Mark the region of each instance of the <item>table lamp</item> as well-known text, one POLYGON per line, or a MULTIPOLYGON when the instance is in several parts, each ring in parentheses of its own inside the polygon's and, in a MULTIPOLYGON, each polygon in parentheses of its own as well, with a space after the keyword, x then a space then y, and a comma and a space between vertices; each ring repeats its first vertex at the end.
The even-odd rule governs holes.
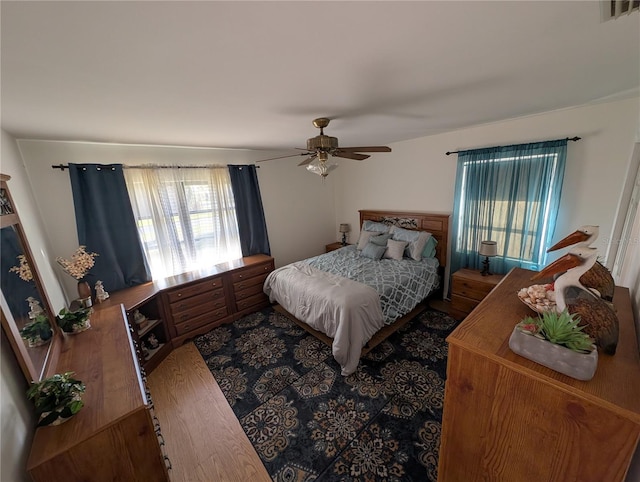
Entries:
POLYGON ((483 268, 480 275, 484 276, 493 274, 489 271, 489 257, 497 256, 497 242, 489 240, 481 241, 478 253, 482 256, 485 256, 485 260, 483 262, 483 268))
POLYGON ((346 246, 347 244, 347 233, 350 232, 350 228, 349 224, 340 224, 339 228, 339 232, 342 233, 342 246, 346 246))

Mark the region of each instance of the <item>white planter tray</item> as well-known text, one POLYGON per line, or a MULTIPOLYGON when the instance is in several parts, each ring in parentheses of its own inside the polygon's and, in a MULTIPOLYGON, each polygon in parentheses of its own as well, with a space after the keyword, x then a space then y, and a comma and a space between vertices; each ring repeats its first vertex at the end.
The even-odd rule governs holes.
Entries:
POLYGON ((509 340, 509 346, 512 351, 517 354, 558 372, 579 380, 587 381, 593 378, 597 367, 598 357, 596 346, 589 354, 581 354, 562 346, 554 344, 548 341, 529 334, 524 333, 515 326, 509 340))

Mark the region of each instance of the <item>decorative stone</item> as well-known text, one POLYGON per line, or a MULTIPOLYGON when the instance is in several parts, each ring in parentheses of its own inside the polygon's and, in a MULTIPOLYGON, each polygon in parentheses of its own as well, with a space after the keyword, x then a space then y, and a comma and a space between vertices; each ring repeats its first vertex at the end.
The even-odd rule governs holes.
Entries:
POLYGON ((587 381, 593 378, 597 367, 598 355, 595 345, 593 345, 593 350, 587 354, 579 353, 563 346, 552 343, 547 340, 523 332, 515 326, 509 340, 509 347, 515 353, 553 370, 557 371, 563 374, 582 381, 587 381))

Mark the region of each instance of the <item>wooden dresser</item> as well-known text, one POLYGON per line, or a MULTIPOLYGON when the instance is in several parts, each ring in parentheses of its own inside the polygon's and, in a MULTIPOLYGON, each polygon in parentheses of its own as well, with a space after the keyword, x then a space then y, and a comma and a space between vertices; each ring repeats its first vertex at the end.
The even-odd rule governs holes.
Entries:
POLYGON ((266 255, 254 255, 216 265, 208 269, 186 273, 111 293, 110 298, 93 307, 98 310, 123 304, 131 326, 135 346, 144 369, 149 373, 176 347, 195 336, 206 332, 224 323, 229 323, 270 304, 268 298, 261 290, 265 277, 274 269, 274 259, 266 255), (151 321, 143 327, 136 326, 134 314, 137 310, 151 321), (153 350, 148 339, 153 334, 160 345, 153 350))
POLYGON ((57 374, 73 370, 75 377, 85 382, 86 390, 83 399, 85 405, 80 412, 61 425, 41 427, 36 430, 30 455, 27 464, 27 470, 34 481, 105 481, 124 480, 165 481, 169 479, 138 363, 125 314, 120 305, 94 311, 91 317, 91 329, 75 335, 65 335, 56 370, 57 374))
POLYGON ((529 280, 534 272, 517 268, 509 273, 448 338, 449 350, 438 476, 440 482, 480 481, 511 482, 623 482, 640 437, 640 360, 628 288, 616 288, 614 302, 620 322, 619 346, 614 357, 599 353, 598 367, 593 380, 583 382, 570 378, 517 355, 508 348, 508 340, 514 326, 523 318, 534 314, 516 295, 518 289, 535 284, 529 280))
POLYGON ((461 319, 468 315, 489 293, 502 279, 504 275, 490 274, 483 277, 479 271, 464 268, 456 272, 452 276, 451 305, 449 315, 457 319, 461 319))
POLYGON ((219 325, 232 322, 249 313, 259 310, 269 304, 268 297, 263 293, 262 286, 267 275, 274 270, 274 258, 264 255, 255 255, 217 265, 206 272, 194 272, 168 278, 156 284, 161 288, 172 344, 174 348, 197 335, 207 332, 219 325))

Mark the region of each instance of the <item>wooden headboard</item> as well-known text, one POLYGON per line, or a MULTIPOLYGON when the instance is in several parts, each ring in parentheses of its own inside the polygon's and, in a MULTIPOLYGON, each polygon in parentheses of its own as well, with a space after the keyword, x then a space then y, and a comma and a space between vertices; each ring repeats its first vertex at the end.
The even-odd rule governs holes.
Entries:
POLYGON ((412 230, 429 231, 437 241, 436 256, 442 269, 447 265, 448 246, 449 238, 449 226, 450 214, 419 212, 393 211, 371 210, 360 210, 360 228, 365 220, 367 220, 392 225, 412 230))

